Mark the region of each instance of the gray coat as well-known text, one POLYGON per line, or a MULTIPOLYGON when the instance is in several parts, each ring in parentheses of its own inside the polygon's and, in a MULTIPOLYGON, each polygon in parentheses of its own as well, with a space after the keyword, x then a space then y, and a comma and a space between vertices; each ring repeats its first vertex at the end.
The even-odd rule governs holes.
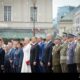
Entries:
POLYGON ((80 42, 77 42, 77 44, 75 50, 75 63, 80 63, 80 42))
POLYGON ((76 44, 75 42, 72 42, 68 44, 67 55, 67 64, 74 64, 75 62, 74 61, 74 57, 76 44))

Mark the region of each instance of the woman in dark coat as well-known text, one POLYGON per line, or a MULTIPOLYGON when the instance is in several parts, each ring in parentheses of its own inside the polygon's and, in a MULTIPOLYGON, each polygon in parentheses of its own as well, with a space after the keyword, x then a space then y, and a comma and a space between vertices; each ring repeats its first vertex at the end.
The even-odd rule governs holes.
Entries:
POLYGON ((22 64, 23 58, 23 52, 22 47, 20 42, 17 42, 16 46, 16 50, 14 54, 14 59, 13 64, 14 72, 16 73, 20 73, 21 71, 22 64))

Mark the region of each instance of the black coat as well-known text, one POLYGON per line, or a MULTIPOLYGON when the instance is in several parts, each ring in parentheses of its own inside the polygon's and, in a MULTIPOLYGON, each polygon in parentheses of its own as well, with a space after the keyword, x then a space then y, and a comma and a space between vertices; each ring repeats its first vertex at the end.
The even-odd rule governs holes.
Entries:
POLYGON ((9 54, 7 52, 5 55, 5 59, 4 63, 5 73, 10 73, 11 72, 11 68, 9 58, 9 54))
POLYGON ((5 65, 4 64, 5 52, 1 47, 0 49, 0 73, 1 71, 1 65, 5 65))
POLYGON ((5 52, 1 47, 0 52, 0 66, 3 65, 4 65, 4 60, 5 56, 5 52))
POLYGON ((47 45, 44 50, 44 55, 42 61, 43 63, 47 65, 49 61, 52 65, 52 49, 55 44, 54 43, 53 44, 51 40, 47 45))
POLYGON ((34 61, 37 62, 37 58, 39 53, 39 45, 37 43, 34 45, 32 45, 30 52, 30 62, 32 65, 34 61))

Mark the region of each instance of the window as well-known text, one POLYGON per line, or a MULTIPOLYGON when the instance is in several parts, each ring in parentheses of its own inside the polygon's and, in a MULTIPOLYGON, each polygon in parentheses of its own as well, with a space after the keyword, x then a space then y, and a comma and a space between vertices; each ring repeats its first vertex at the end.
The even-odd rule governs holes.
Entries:
POLYGON ((11 21, 11 6, 4 6, 4 21, 11 21))
POLYGON ((76 28, 76 31, 80 31, 80 27, 78 25, 76 28))
POLYGON ((30 19, 31 17, 31 21, 37 21, 37 7, 32 7, 30 8, 31 10, 30 14, 31 13, 30 19))

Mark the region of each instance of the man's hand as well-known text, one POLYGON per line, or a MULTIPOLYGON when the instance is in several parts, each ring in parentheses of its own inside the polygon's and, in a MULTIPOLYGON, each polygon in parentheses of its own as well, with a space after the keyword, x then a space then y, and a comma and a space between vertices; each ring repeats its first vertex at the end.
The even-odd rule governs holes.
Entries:
POLYGON ((52 63, 48 62, 48 66, 52 65, 50 64, 52 63))
POLYGON ((12 60, 8 60, 10 61, 11 64, 12 62, 12 60))
POLYGON ((36 62, 33 62, 34 67, 36 64, 36 62))
POLYGON ((12 67, 14 68, 14 64, 12 67))
POLYGON ((1 65, 1 70, 4 70, 4 65, 1 65))
POLYGON ((1 67, 4 67, 4 65, 1 65, 1 67))
POLYGON ((43 62, 41 61, 40 60, 40 65, 43 66, 43 62))

